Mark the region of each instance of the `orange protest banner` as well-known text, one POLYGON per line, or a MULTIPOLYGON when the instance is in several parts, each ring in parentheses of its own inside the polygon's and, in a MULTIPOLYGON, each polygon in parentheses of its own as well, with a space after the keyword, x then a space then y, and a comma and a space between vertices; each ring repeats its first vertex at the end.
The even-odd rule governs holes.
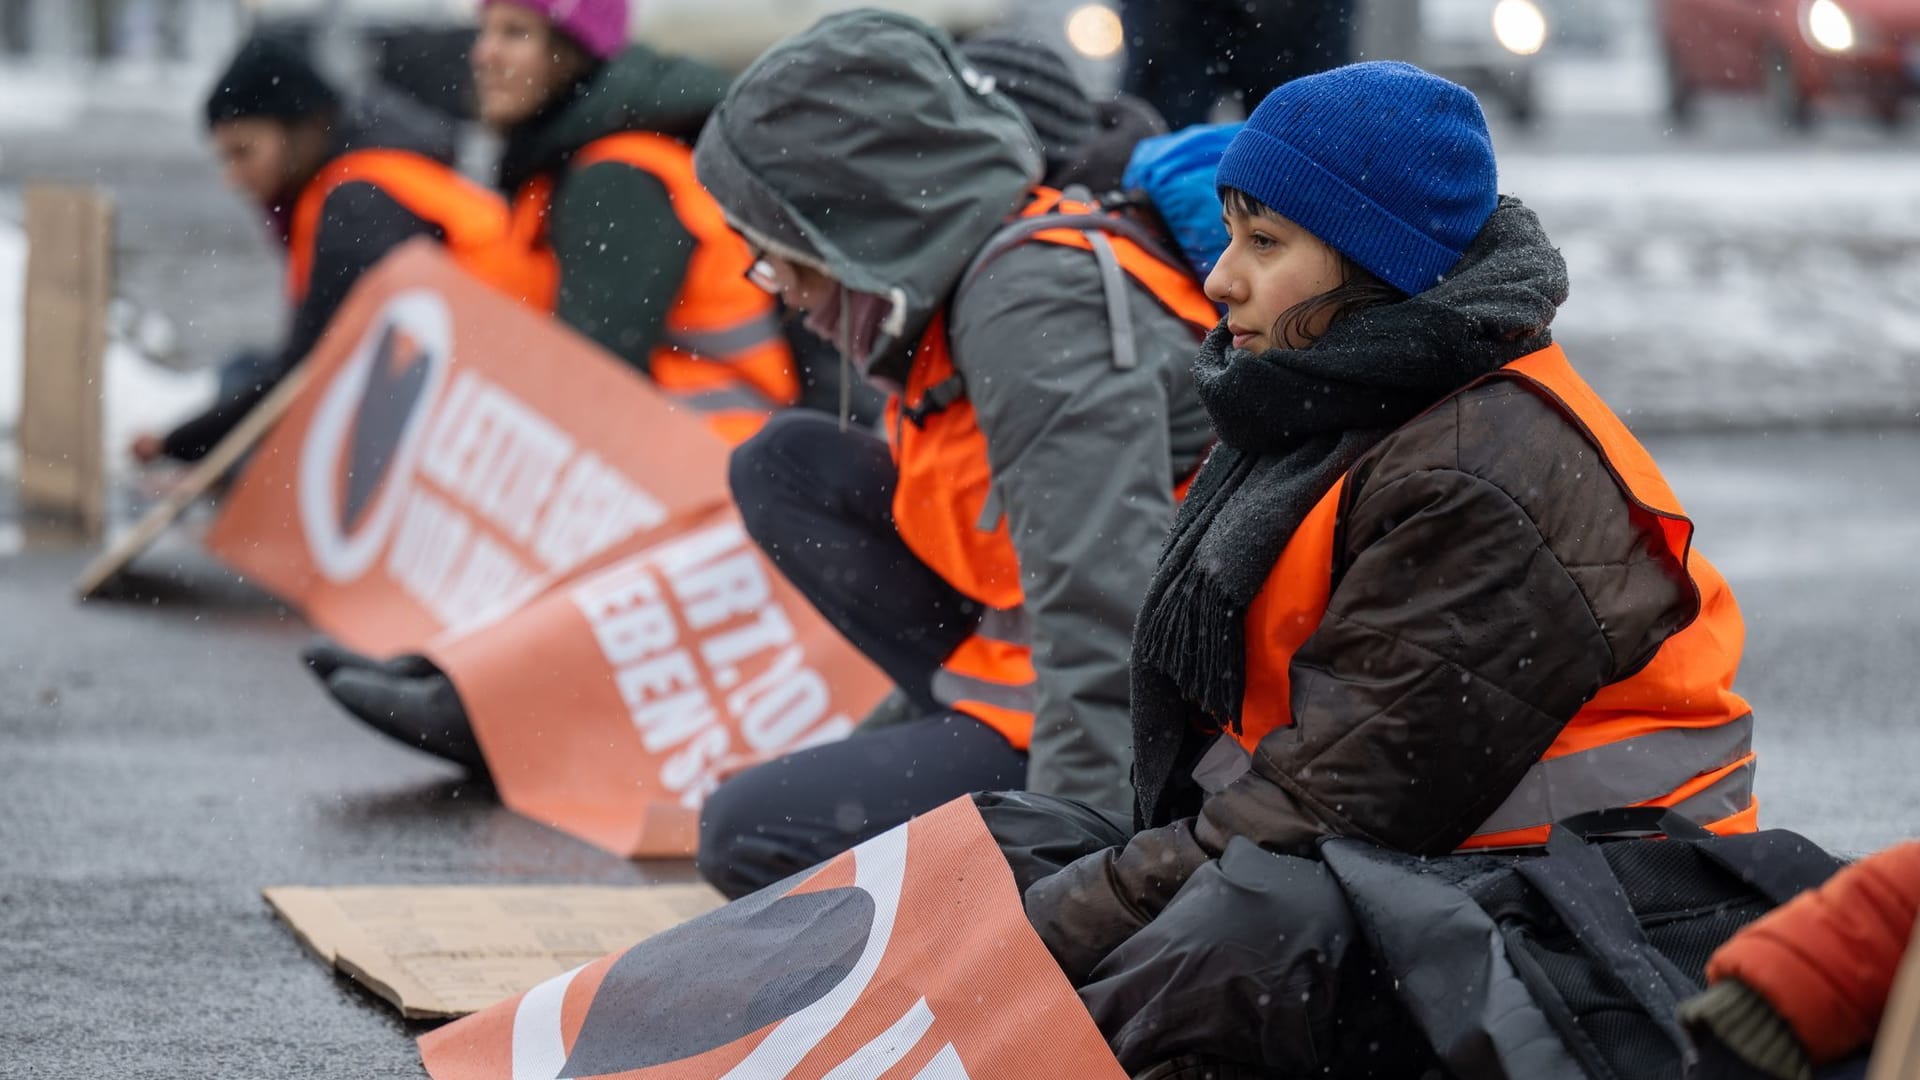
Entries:
POLYGON ((560 1077, 618 1080, 707 1080, 788 1077, 798 1080, 959 1080, 966 1077, 1072 1077, 1076 1080, 1126 1080, 1093 1022, 1024 916, 1011 873, 970 801, 962 799, 884 834, 829 862, 796 885, 769 888, 421 1038, 422 1057, 433 1080, 555 1080, 560 1077))
POLYGON ((727 505, 678 530, 672 538, 556 589, 499 622, 432 643, 426 651, 458 686, 498 788, 509 807, 623 855, 673 855, 693 852, 699 805, 718 783, 717 769, 731 757, 761 758, 845 737, 887 684, 832 633, 762 556, 727 505))
POLYGON ((378 655, 418 651, 434 658, 459 690, 503 801, 517 810, 626 856, 690 854, 698 808, 725 758, 777 754, 841 736, 886 692, 886 681, 793 591, 742 532, 725 483, 728 447, 704 425, 584 339, 472 282, 430 243, 393 255, 363 279, 305 367, 305 386, 251 459, 207 538, 212 552, 298 609, 347 647, 378 655))
POLYGON ((376 654, 414 648, 443 630, 519 606, 624 543, 663 533, 684 515, 702 516, 727 503, 726 448, 696 417, 679 410, 584 339, 472 282, 430 243, 415 243, 381 264, 360 283, 307 363, 312 384, 259 447, 207 538, 210 550, 257 582, 300 608, 309 620, 351 648, 376 654))

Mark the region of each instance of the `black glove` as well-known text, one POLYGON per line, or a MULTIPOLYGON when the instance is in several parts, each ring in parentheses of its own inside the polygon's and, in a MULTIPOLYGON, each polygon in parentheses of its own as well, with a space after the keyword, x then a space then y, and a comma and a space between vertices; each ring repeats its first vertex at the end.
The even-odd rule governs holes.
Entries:
POLYGON ((485 759, 457 691, 447 676, 422 657, 404 657, 406 669, 417 674, 397 674, 383 667, 338 666, 323 677, 328 691, 347 711, 377 731, 407 745, 461 765, 482 780, 489 775, 485 759))
POLYGON ((383 661, 347 649, 326 637, 317 637, 302 651, 302 659, 323 683, 338 670, 353 669, 382 672, 392 675, 407 677, 439 674, 437 667, 424 656, 404 655, 383 661))

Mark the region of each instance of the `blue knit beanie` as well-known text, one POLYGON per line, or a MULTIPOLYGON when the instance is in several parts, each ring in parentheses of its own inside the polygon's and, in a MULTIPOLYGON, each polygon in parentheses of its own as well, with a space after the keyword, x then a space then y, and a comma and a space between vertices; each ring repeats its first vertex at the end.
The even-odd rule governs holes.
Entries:
POLYGON ((1494 211, 1497 201, 1497 171, 1490 137, 1477 99, 1466 89, 1406 63, 1378 61, 1350 65, 1283 84, 1264 99, 1225 152, 1216 175, 1217 185, 1243 191, 1396 288, 1414 295, 1433 287, 1455 265, 1494 211))

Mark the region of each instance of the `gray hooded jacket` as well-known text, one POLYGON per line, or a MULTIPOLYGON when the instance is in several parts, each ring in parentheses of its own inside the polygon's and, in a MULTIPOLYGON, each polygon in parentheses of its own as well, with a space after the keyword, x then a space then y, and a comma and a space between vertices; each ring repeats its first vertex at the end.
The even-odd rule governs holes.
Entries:
POLYGON ((1190 329, 1137 284, 1127 298, 1139 363, 1119 371, 1098 264, 1088 252, 1044 243, 1017 246, 961 285, 971 261, 1025 202, 1043 167, 1037 140, 1016 106, 973 69, 945 34, 907 17, 872 10, 833 16, 771 50, 738 79, 697 143, 697 174, 739 230, 762 249, 823 269, 848 289, 890 299, 891 310, 872 356, 857 358, 876 376, 903 384, 918 339, 936 312, 946 308, 953 358, 987 441, 994 486, 1020 561, 1040 689, 1028 777, 1031 788, 1118 810, 1131 806, 1128 660, 1133 620, 1173 514, 1171 481, 1196 467, 1212 437, 1188 374, 1198 344, 1190 329))

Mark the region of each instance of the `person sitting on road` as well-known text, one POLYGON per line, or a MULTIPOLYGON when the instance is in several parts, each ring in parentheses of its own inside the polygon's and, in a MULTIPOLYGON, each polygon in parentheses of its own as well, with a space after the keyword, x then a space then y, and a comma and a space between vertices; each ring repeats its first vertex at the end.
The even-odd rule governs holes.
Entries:
POLYGON ((505 138, 497 181, 513 202, 510 233, 484 277, 516 299, 555 316, 649 377, 665 392, 705 415, 715 432, 736 443, 799 396, 799 382, 772 298, 743 279, 753 260, 694 178, 689 145, 728 86, 726 76, 708 66, 627 43, 628 0, 483 0, 471 61, 482 121, 505 138))
POLYGON ((866 378, 895 392, 885 439, 814 415, 784 413, 734 453, 731 486, 750 535, 819 611, 897 684, 911 718, 745 770, 722 785, 704 805, 697 864, 708 881, 735 897, 797 872, 957 796, 1011 784, 1078 798, 1117 811, 1130 804, 1126 670, 1131 622, 1174 509, 1176 485, 1196 468, 1211 440, 1187 374, 1188 357, 1217 314, 1183 265, 1119 219, 1036 186, 1044 163, 1030 125, 942 33, 904 16, 868 11, 836 16, 774 48, 736 82, 695 148, 699 176, 762 259, 762 277, 866 378))
POLYGON ((978 798, 1023 890, 1029 917, 1130 1069, 1147 1070, 1190 1047, 1250 1069, 1319 1071, 1327 1062, 1273 1059, 1285 973, 1261 967, 1300 910, 1222 884, 1217 860, 1236 837, 1276 855, 1312 857, 1322 837, 1353 837, 1421 856, 1542 845, 1553 821, 1620 805, 1667 806, 1719 833, 1755 830, 1751 709, 1732 690, 1745 630, 1728 586, 1692 545, 1693 528, 1647 453, 1569 364, 1549 328, 1568 291, 1565 265, 1531 210, 1497 194, 1495 157, 1479 105, 1467 90, 1409 65, 1373 61, 1298 80, 1273 92, 1231 142, 1216 171, 1231 241, 1205 283, 1227 313, 1196 359, 1196 381, 1220 440, 1186 498, 1138 615, 1131 654, 1131 709, 1137 802, 1132 817, 1024 791, 978 798))
POLYGON ((195 461, 206 455, 310 352, 360 276, 408 240, 425 236, 445 244, 457 258, 469 261, 504 235, 506 208, 497 196, 460 176, 448 165, 453 153, 452 129, 423 108, 389 95, 372 95, 349 111, 336 91, 301 54, 265 38, 244 43, 216 84, 205 105, 206 122, 229 184, 258 204, 287 253, 286 294, 292 310, 288 334, 276 353, 237 357, 222 369, 214 404, 166 434, 140 434, 131 449, 135 459, 195 461))

